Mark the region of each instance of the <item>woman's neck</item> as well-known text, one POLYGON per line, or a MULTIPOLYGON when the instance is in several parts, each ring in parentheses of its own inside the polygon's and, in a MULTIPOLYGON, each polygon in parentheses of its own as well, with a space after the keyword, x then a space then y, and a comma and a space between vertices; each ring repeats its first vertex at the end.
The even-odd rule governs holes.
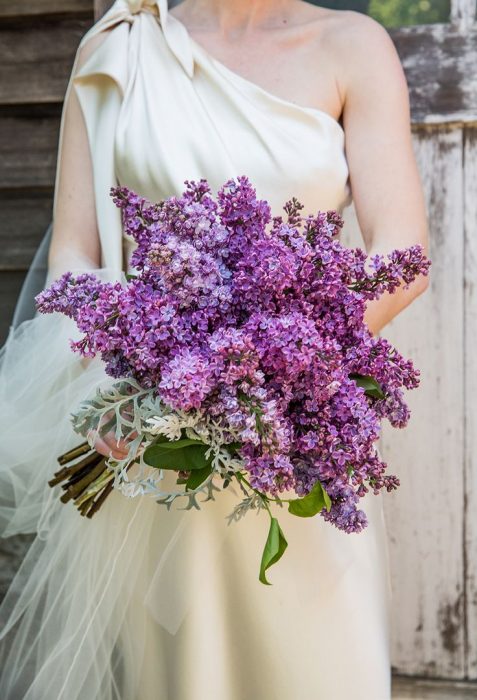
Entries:
POLYGON ((187 14, 190 24, 195 26, 198 30, 209 30, 228 38, 234 40, 244 37, 248 32, 264 28, 273 29, 287 24, 292 10, 300 3, 295 0, 185 0, 181 4, 187 10, 187 14))

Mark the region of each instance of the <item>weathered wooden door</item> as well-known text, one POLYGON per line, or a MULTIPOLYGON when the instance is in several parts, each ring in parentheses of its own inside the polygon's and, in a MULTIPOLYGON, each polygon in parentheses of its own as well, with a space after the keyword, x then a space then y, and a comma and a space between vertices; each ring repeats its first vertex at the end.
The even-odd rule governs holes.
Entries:
MULTIPOLYGON (((406 431, 394 431, 384 425, 382 451, 391 471, 401 476, 401 489, 385 498, 394 592, 393 615, 393 666, 398 673, 456 679, 477 679, 477 365, 475 347, 477 338, 477 34, 475 0, 452 0, 448 9, 449 21, 390 29, 406 72, 411 97, 414 145, 428 204, 433 264, 430 289, 383 331, 405 354, 413 358, 422 373, 421 389, 408 395, 413 415, 406 431)), ((395 17, 407 10, 441 13, 447 10, 442 2, 370 1, 368 6, 395 17)), ((358 242, 354 212, 351 207, 345 216, 353 233, 349 242, 358 242)), ((342 0, 341 4, 351 8, 352 2, 342 0)))

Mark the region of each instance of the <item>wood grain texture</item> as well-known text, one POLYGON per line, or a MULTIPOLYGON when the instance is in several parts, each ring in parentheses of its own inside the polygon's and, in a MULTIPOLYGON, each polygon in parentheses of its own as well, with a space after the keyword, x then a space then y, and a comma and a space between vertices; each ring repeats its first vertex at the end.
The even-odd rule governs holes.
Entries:
POLYGON ((0 115, 0 189, 29 188, 51 188, 54 184, 54 179, 56 167, 56 152, 58 144, 60 115, 56 109, 48 114, 42 114, 38 115, 32 111, 30 116, 0 115))
POLYGON ((92 14, 93 6, 93 0, 19 0, 15 1, 11 0, 0 0, 0 19, 6 18, 32 17, 54 15, 63 15, 68 13, 83 14, 92 14))
POLYGON ((89 19, 70 19, 43 24, 39 26, 24 27, 20 25, 6 28, 0 28, 0 105, 59 103, 63 100, 77 47, 82 37, 91 24, 89 19))
POLYGON ((52 191, 33 192, 32 191, 14 191, 0 192, 0 207, 2 214, 0 221, 0 272, 6 270, 25 270, 31 262, 43 235, 50 223, 52 210, 52 191))
POLYGON ((473 683, 461 682, 433 681, 400 676, 394 676, 392 686, 392 700, 469 700, 477 698, 477 685, 473 683))
POLYGON ((475 68, 477 61, 477 25, 470 27, 464 32, 457 26, 441 24, 408 27, 390 31, 404 68, 410 92, 412 119, 415 123, 440 123, 456 121, 477 121, 477 74, 475 68))
POLYGON ((467 674, 469 678, 477 679, 477 363, 476 354, 477 332, 477 126, 466 128, 464 135, 464 188, 465 232, 464 306, 465 312, 464 364, 465 368, 465 489, 466 493, 465 514, 465 543, 466 547, 465 572, 466 589, 468 653, 467 674))
POLYGON ((476 7, 477 5, 476 0, 451 0, 451 22, 458 24, 463 28, 470 26, 476 20, 476 7))

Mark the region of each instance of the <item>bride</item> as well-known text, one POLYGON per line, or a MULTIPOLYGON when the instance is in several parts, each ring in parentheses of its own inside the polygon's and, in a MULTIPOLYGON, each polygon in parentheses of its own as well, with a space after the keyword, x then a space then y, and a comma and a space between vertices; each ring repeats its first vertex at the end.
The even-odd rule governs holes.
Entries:
MULTIPOLYGON (((272 587, 257 582, 258 543, 266 539, 267 521, 249 514, 238 526, 223 527, 235 497, 226 493, 201 513, 165 509, 148 498, 126 498, 115 491, 92 521, 80 517, 72 504, 61 505, 57 490, 47 487, 58 455, 77 444, 68 415, 104 376, 100 360, 85 361, 72 354, 67 340, 76 334, 68 318, 38 315, 12 329, 0 359, 0 523, 3 535, 37 534, 1 606, 1 699, 6 700, 291 700, 390 700, 389 612, 392 599, 381 496, 365 496, 369 525, 360 535, 349 535, 316 518, 310 521, 280 515, 290 548, 271 576, 272 587)), ((184 180, 205 177, 216 190, 229 178, 245 173, 276 215, 293 195, 305 205, 304 214, 323 209, 343 209, 353 198, 365 246, 371 254, 419 243, 427 247, 426 213, 410 135, 408 94, 402 69, 390 37, 374 20, 357 13, 325 9, 297 0, 186 0, 169 12, 166 0, 118 0, 80 41, 66 95, 61 126, 51 242, 48 253, 48 282, 66 270, 95 269, 103 279, 119 279, 127 270, 134 243, 122 232, 120 214, 108 193, 112 184, 126 185, 154 202, 184 190, 184 180)), ((408 288, 368 304, 366 322, 375 334, 426 288, 423 276, 408 288)), ((95 445, 103 454, 122 455, 126 447, 109 434, 95 445)))

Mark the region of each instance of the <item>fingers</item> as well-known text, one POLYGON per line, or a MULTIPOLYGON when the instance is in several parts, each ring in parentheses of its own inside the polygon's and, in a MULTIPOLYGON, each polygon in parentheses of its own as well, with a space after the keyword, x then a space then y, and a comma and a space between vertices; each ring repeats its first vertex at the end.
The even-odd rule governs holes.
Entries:
POLYGON ((126 441, 122 439, 117 440, 115 436, 113 430, 102 436, 103 442, 107 445, 113 458, 116 459, 124 459, 127 455, 129 450, 126 441))
POLYGON ((136 431, 132 433, 126 438, 120 438, 118 441, 113 430, 102 436, 103 439, 111 449, 123 454, 123 458, 128 454, 129 450, 129 444, 131 440, 135 439, 138 435, 136 431))
POLYGON ((103 439, 98 437, 95 441, 94 446, 97 451, 107 457, 111 457, 114 459, 119 460, 123 459, 123 455, 115 448, 103 439))
MULTIPOLYGON (((112 431, 103 436, 96 435, 94 442, 94 449, 101 454, 107 457, 112 457, 113 459, 120 460, 124 459, 128 453, 128 449, 126 441, 122 440, 117 441, 112 431)), ((88 438, 89 440, 90 434, 89 433, 88 438)))

